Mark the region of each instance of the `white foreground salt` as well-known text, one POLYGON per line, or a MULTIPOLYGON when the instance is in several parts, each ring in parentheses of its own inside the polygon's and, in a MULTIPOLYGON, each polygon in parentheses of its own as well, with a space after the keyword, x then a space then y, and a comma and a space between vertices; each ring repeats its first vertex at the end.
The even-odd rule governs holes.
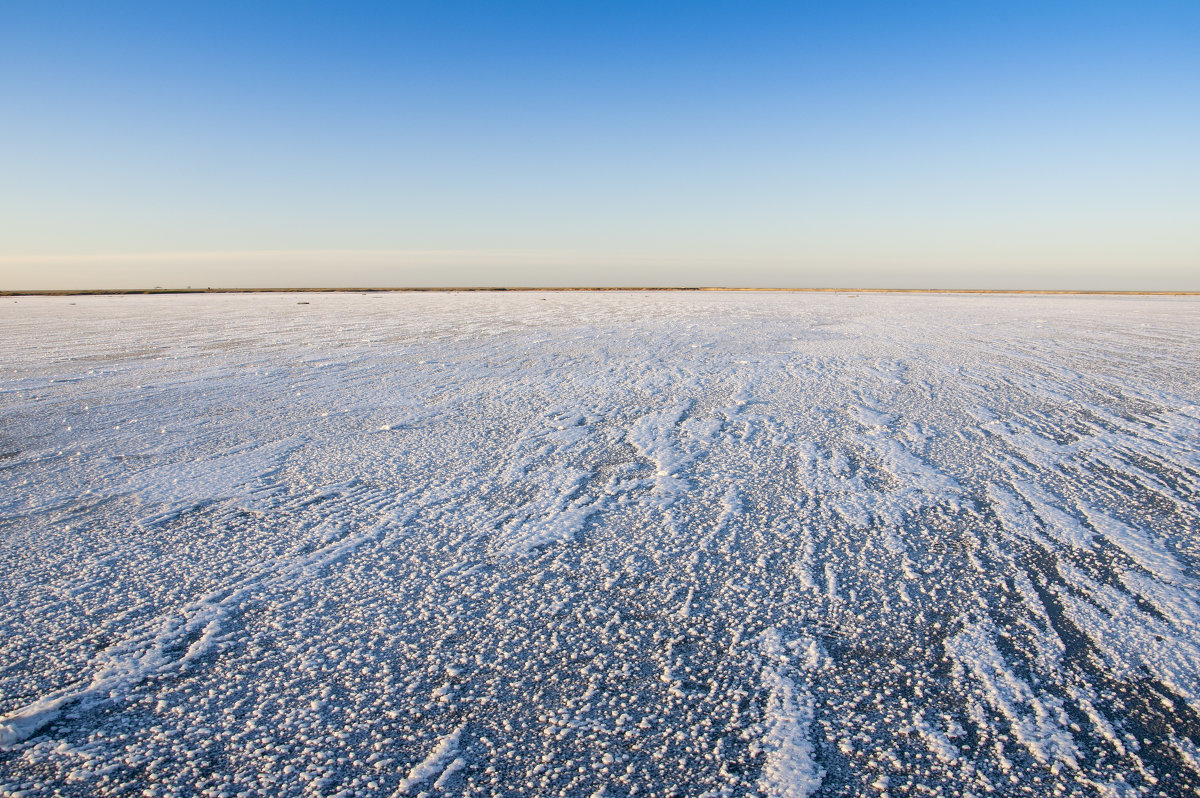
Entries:
POLYGON ((1200 301, 1191 298, 624 293, 618 294, 374 294, 39 298, 0 300, 0 558, 0 795, 1080 795, 1190 795, 1200 786, 1200 301))

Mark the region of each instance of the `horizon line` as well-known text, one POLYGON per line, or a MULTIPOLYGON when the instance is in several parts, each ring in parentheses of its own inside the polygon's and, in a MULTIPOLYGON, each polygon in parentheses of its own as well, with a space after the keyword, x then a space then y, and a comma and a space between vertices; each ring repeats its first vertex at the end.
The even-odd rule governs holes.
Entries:
POLYGON ((364 286, 360 287, 290 287, 160 288, 0 290, 0 297, 43 296, 94 296, 281 293, 393 293, 416 292, 450 293, 461 292, 507 292, 524 293, 547 292, 689 292, 864 293, 981 294, 1066 295, 1133 296, 1200 296, 1200 290, 1168 290, 1040 289, 914 288, 846 287, 628 286, 364 286))

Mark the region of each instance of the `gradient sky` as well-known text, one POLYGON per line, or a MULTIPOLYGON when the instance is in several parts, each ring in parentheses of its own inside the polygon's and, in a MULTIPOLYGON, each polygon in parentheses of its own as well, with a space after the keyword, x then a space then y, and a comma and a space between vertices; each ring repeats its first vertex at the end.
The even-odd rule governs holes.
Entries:
POLYGON ((216 286, 583 285, 703 285, 1200 290, 1200 2, 796 2, 219 2, 2 0, 0 15, 0 289, 216 286))

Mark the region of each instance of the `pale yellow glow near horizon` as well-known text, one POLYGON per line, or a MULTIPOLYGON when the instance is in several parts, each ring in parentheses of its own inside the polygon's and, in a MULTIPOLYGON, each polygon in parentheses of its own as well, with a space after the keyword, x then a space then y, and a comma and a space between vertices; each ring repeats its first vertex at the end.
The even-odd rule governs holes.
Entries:
POLYGON ((723 251, 690 254, 552 249, 264 249, 0 254, 0 290, 69 290, 210 287, 235 288, 494 286, 600 287, 619 286, 828 287, 1200 291, 1200 279, 1187 256, 1151 264, 1138 262, 1137 247, 1106 247, 1087 252, 1039 241, 1046 257, 1035 257, 1014 247, 992 249, 981 257, 951 240, 942 252, 909 248, 888 260, 873 254, 872 242, 821 247, 817 241, 805 257, 723 251))

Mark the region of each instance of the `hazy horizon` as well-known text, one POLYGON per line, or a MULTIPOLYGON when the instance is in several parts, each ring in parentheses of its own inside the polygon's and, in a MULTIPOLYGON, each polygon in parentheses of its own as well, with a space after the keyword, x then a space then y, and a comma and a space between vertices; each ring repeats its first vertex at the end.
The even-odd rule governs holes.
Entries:
POLYGON ((0 8, 0 98, 10 113, 0 133, 0 290, 374 286, 691 286, 1200 291, 1200 58, 1200 7, 1193 3, 850 4, 820 8, 783 3, 601 4, 196 4, 14 2, 0 8))

